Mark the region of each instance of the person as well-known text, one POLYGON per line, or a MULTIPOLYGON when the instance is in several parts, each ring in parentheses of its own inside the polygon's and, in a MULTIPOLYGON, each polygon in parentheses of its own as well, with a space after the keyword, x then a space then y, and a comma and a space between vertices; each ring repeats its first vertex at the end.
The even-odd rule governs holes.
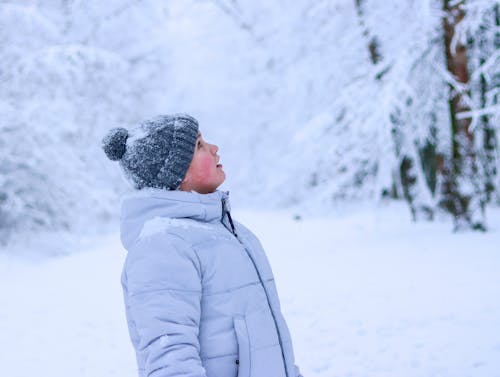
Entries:
POLYGON ((301 374, 295 364, 291 336, 282 313, 272 271, 260 242, 252 232, 231 217, 228 191, 217 190, 226 178, 218 153, 218 147, 205 141, 196 119, 186 114, 161 115, 143 122, 131 129, 117 128, 111 130, 103 140, 104 151, 111 160, 117 160, 136 189, 122 200, 121 239, 124 247, 128 251, 121 278, 129 332, 135 350, 140 377, 297 377, 301 374))

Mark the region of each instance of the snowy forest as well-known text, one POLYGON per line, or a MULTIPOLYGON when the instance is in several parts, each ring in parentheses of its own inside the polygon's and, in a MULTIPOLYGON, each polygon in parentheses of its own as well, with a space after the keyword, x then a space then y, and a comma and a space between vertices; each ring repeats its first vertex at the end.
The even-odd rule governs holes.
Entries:
POLYGON ((102 230, 117 214, 120 194, 129 189, 116 165, 107 161, 101 149, 101 138, 110 127, 130 125, 157 113, 187 112, 197 117, 208 140, 218 144, 228 177, 225 186, 243 206, 263 208, 295 208, 307 214, 325 214, 340 203, 394 200, 407 202, 408 216, 417 221, 429 221, 446 215, 452 229, 488 230, 487 209, 500 205, 498 129, 500 122, 500 2, 493 0, 277 0, 272 2, 259 0, 108 0, 21 0, 0 2, 0 242, 5 243, 44 232, 59 237, 66 234, 90 234, 102 230))
MULTIPOLYGON (((180 272, 183 287, 137 283, 142 288, 159 288, 151 307, 159 308, 173 297, 198 297, 199 289, 186 284, 231 275, 231 280, 245 276, 231 262, 241 257, 256 274, 255 281, 223 290, 218 310, 202 309, 238 344, 235 323, 262 310, 252 310, 246 299, 260 296, 256 288, 270 286, 280 297, 266 295, 266 305, 278 307, 289 328, 296 362, 303 377, 500 377, 500 0, 0 0, 0 343, 0 375, 12 377, 134 377, 141 376, 204 375, 202 370, 174 373, 163 365, 150 373, 138 365, 127 323, 127 296, 132 297, 123 284, 130 253, 122 244, 119 221, 124 197, 145 194, 134 190, 117 163, 105 157, 102 140, 112 127, 128 128, 159 114, 187 113, 197 118, 204 140, 219 147, 210 167, 223 170, 226 179, 217 193, 164 192, 160 194, 218 198, 216 210, 195 209, 215 217, 209 235, 215 246, 204 254, 214 267, 226 264, 225 276, 200 269, 193 279, 180 272), (257 237, 247 239, 253 251, 260 245, 258 262, 269 261, 264 281, 234 226, 248 227, 257 237), (221 318, 229 306, 229 291, 241 300, 243 311, 221 318), (231 219, 232 231, 216 218, 221 211, 231 219)), ((147 249, 135 263, 149 280, 154 269, 167 282, 166 265, 182 268, 171 243, 147 249), (139 259, 156 261, 155 254, 163 261, 147 268, 139 259)), ((232 374, 265 377, 269 363, 239 362, 240 348, 222 353, 202 360, 225 358, 232 374)), ((190 327, 196 344, 201 326, 193 326, 198 317, 190 308, 199 305, 193 300, 189 310, 179 310, 190 326, 165 326, 165 334, 143 344, 165 344, 190 327)), ((176 222, 161 212, 160 222, 193 234, 206 225, 189 216, 176 222)), ((251 344, 260 334, 242 345, 267 356, 279 344, 251 344)), ((181 342, 171 344, 190 362, 200 356, 181 342)), ((178 310, 170 305, 144 327, 178 310)), ((167 352, 149 359, 177 365, 167 352)), ((253 319, 254 335, 269 328, 253 319)), ((209 348, 223 343, 210 337, 209 348)))

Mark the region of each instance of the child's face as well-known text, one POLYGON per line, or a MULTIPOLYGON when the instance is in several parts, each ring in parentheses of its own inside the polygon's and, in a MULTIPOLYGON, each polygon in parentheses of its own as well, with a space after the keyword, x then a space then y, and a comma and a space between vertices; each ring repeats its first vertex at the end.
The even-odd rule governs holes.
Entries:
POLYGON ((216 145, 210 144, 203 140, 201 133, 198 133, 198 136, 193 157, 185 177, 181 184, 180 189, 184 191, 189 191, 193 190, 199 193, 210 193, 215 191, 225 180, 225 173, 222 169, 222 165, 218 163, 220 158, 217 154, 218 148, 216 145))

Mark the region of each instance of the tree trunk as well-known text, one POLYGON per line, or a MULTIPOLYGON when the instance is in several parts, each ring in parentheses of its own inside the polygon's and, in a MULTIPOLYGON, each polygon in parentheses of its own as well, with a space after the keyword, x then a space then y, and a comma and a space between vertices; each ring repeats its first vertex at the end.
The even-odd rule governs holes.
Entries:
MULTIPOLYGON (((500 202, 500 181, 498 181, 499 176, 498 171, 500 167, 500 152, 499 148, 498 137, 496 133, 492 138, 493 142, 496 149, 495 157, 495 161, 493 166, 496 179, 496 185, 494 179, 493 190, 494 190, 493 194, 496 194, 497 201, 500 202)), ((497 3, 494 7, 494 18, 495 32, 493 38, 494 39, 493 43, 494 51, 500 50, 500 5, 497 3)), ((491 87, 493 88, 500 87, 500 72, 497 72, 490 83, 492 83, 491 87)), ((493 95, 492 104, 494 106, 500 103, 499 93, 493 95)))
MULTIPOLYGON (((496 165, 497 161, 496 157, 497 149, 497 144, 495 128, 492 122, 491 117, 485 114, 481 116, 480 121, 483 137, 484 159, 483 163, 484 167, 485 183, 484 191, 485 193, 485 201, 489 202, 496 189, 495 181, 497 174, 496 165)), ((494 46, 497 42, 489 38, 487 33, 488 25, 482 24, 479 31, 478 42, 479 66, 484 64, 489 54, 493 53, 499 46, 494 46)), ((479 78, 480 102, 480 108, 485 109, 489 104, 487 100, 487 93, 490 87, 484 73, 481 73, 479 78)), ((494 18, 492 24, 498 24, 498 4, 494 9, 494 18)), ((494 98, 493 102, 496 102, 494 98)))
MULTIPOLYGON (((409 205, 413 220, 417 220, 421 219, 432 220, 434 215, 432 195, 426 181, 419 156, 418 147, 412 138, 411 134, 408 130, 410 122, 407 118, 408 108, 395 108, 390 115, 395 152, 398 162, 397 172, 398 178, 392 185, 401 185, 400 191, 396 187, 384 190, 386 193, 390 192, 397 196, 397 192, 402 192, 405 199, 409 205)), ((377 36, 372 34, 364 22, 365 15, 363 7, 365 0, 355 0, 355 5, 363 35, 367 40, 370 59, 373 67, 382 62, 383 58, 377 36)), ((381 81, 388 68, 386 67, 375 75, 375 81, 381 81)))
POLYGON ((457 2, 450 0, 443 0, 444 16, 443 20, 445 51, 447 69, 456 81, 456 85, 449 84, 449 111, 451 126, 452 148, 451 153, 443 171, 445 175, 443 187, 445 191, 442 204, 455 218, 455 229, 468 228, 484 230, 484 202, 481 192, 481 184, 478 180, 478 174, 476 154, 474 148, 474 136, 470 129, 471 118, 460 119, 456 117, 458 113, 470 110, 466 103, 466 90, 469 80, 467 53, 466 46, 459 41, 454 40, 456 28, 465 16, 462 6, 463 2, 457 2))
MULTIPOLYGON (((399 170, 400 182, 404 197, 408 204, 414 221, 421 220, 432 220, 434 216, 434 200, 429 186, 426 179, 423 165, 420 156, 420 149, 415 140, 408 138, 410 133, 403 128, 408 127, 409 120, 397 109, 391 114, 392 132, 395 145, 395 150, 399 164, 399 170)), ((405 108, 403 112, 409 112, 405 108)))

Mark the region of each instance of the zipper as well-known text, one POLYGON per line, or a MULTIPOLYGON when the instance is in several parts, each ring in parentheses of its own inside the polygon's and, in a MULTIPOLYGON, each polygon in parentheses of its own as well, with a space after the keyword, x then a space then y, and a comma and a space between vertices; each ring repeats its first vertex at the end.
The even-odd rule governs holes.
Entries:
POLYGON ((286 377, 288 377, 288 372, 287 367, 282 340, 281 334, 278 325, 274 311, 271 305, 270 299, 259 270, 251 254, 238 236, 235 230, 234 224, 230 214, 230 211, 227 209, 226 198, 222 198, 222 216, 221 221, 224 226, 231 232, 238 241, 244 248, 247 255, 251 261, 256 272, 265 293, 266 299, 273 319, 277 333, 283 361, 285 372, 286 377), (228 228, 224 222, 224 215, 227 214, 231 229, 228 228))
POLYGON ((230 214, 230 212, 227 208, 226 200, 224 197, 222 200, 223 216, 224 218, 224 214, 226 214, 228 215, 228 219, 231 227, 231 231, 233 235, 237 238, 238 238, 238 236, 236 232, 232 218, 230 214))

